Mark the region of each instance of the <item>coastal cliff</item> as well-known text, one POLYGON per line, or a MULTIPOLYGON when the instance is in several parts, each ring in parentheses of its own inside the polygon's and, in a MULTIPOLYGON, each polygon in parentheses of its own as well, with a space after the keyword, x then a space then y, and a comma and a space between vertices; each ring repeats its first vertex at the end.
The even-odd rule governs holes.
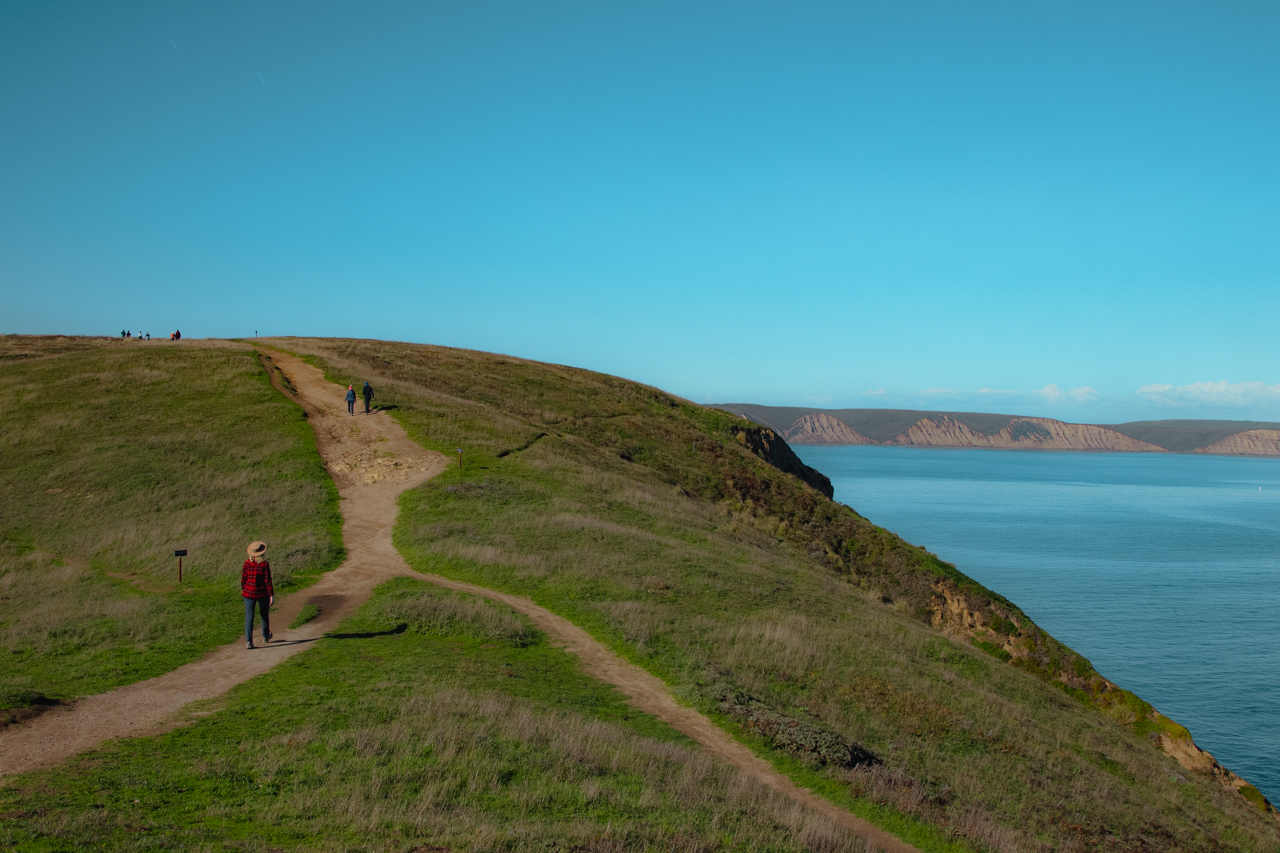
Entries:
POLYGON ((885 443, 894 445, 1102 451, 1149 452, 1166 452, 1163 448, 1100 426, 1068 423, 1046 418, 1012 418, 1009 424, 994 434, 988 435, 973 429, 946 415, 935 418, 925 418, 885 443))
POLYGON ((898 446, 1076 451, 1081 452, 1166 452, 1253 456, 1280 456, 1280 423, 1249 421, 1187 420, 1141 421, 1107 425, 1071 423, 1051 418, 980 413, 882 409, 818 409, 719 403, 716 407, 768 427, 794 445, 887 445, 898 446))
POLYGON ((1280 430, 1267 430, 1259 429, 1237 433, 1205 447, 1198 448, 1193 452, 1207 454, 1258 456, 1280 456, 1280 430))
POLYGON ((1185 769, 1205 776, 1257 806, 1260 810, 1280 820, 1280 813, 1255 786, 1219 763, 1211 754, 1195 744, 1189 731, 1137 696, 1099 675, 1089 662, 1042 631, 1011 603, 962 580, 943 577, 934 581, 929 602, 932 626, 950 636, 966 641, 999 659, 1057 685, 1080 700, 1093 705, 1109 717, 1145 736, 1150 743, 1177 761, 1185 769))
POLYGON ((829 499, 833 499, 834 489, 830 479, 825 475, 804 463, 775 431, 766 427, 752 426, 737 431, 737 440, 746 448, 766 462, 779 470, 792 475, 810 486, 829 499))
POLYGON ((856 431, 835 418, 825 413, 814 413, 805 416, 796 421, 784 436, 787 442, 808 445, 849 445, 878 444, 875 440, 856 431))

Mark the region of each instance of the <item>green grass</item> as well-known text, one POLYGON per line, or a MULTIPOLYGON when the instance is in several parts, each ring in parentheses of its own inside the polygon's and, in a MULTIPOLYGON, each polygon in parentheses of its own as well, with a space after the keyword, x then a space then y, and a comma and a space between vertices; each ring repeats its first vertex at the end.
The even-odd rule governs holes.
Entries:
POLYGON ((1185 772, 1130 724, 1123 707, 1099 709, 1087 689, 1053 682, 1089 664, 1035 628, 1015 606, 923 551, 873 526, 751 457, 737 438, 740 422, 614 377, 480 353, 385 343, 289 339, 284 346, 311 356, 338 381, 368 380, 417 441, 446 453, 464 446, 468 463, 405 495, 395 542, 414 567, 532 597, 666 680, 683 699, 715 715, 726 686, 813 730, 826 732, 871 751, 881 763, 851 768, 827 765, 763 739, 757 748, 834 799, 888 822, 913 821, 931 826, 938 835, 997 851, 1166 849, 1224 851, 1280 849, 1276 823, 1244 799, 1209 779, 1185 772), (928 609, 937 584, 950 584, 1018 623, 1039 654, 1014 667, 930 628, 928 609))
POLYGON ((319 615, 320 611, 319 606, 312 604, 306 604, 299 612, 297 616, 289 626, 292 629, 301 627, 314 619, 319 615))
POLYGON ((404 851, 421 845, 452 850, 854 851, 862 844, 716 760, 664 724, 628 706, 614 690, 582 674, 575 658, 551 646, 524 619, 504 608, 407 580, 384 584, 362 611, 314 648, 230 692, 216 713, 162 737, 121 741, 57 768, 7 780, 0 790, 0 846, 18 851, 183 849, 404 851))
POLYGON ((6 340, 0 350, 11 355, 0 372, 0 709, 18 707, 43 698, 70 699, 164 673, 237 636, 242 624, 237 578, 247 542, 267 540, 278 594, 297 589, 340 561, 342 554, 336 491, 316 454, 314 437, 300 409, 276 393, 252 350, 227 344, 24 338, 6 340), (176 549, 188 549, 182 585, 177 584, 176 549))

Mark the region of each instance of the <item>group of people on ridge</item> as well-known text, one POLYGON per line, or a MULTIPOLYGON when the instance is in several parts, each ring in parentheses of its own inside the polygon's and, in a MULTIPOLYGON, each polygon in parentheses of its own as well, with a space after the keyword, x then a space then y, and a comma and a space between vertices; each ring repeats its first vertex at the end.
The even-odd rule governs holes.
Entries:
MULTIPOLYGON (((140 340, 145 340, 149 341, 151 338, 150 333, 138 332, 136 336, 130 330, 122 330, 121 335, 121 339, 130 339, 135 337, 140 340)), ((176 341, 181 339, 181 335, 180 331, 175 331, 170 334, 170 340, 176 341)))
MULTIPOLYGON (((365 415, 370 413, 371 400, 374 398, 374 390, 368 381, 366 381, 361 393, 363 397, 365 415)), ((353 385, 349 385, 345 397, 347 404, 349 414, 354 415, 354 407, 357 396, 353 385)))

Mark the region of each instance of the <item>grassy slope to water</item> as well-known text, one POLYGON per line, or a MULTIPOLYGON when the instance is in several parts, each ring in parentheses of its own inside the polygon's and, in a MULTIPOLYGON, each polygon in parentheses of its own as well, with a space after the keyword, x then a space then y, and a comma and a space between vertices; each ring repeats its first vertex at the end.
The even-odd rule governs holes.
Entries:
POLYGON ((337 494, 315 451, 314 437, 300 409, 275 392, 252 350, 225 344, 16 337, 0 338, 0 709, 15 709, 48 699, 71 699, 166 672, 242 632, 237 575, 248 541, 267 540, 278 592, 295 586, 338 563, 341 551, 337 494), (173 550, 187 548, 183 584, 178 588, 173 550))
POLYGON ((582 675, 573 657, 550 646, 526 621, 503 608, 404 579, 384 585, 362 611, 314 648, 230 692, 217 713, 163 737, 122 741, 53 770, 29 774, 0 789, 0 846, 23 851, 116 850, 403 850, 712 851, 859 851, 861 843, 707 755, 670 728, 626 705, 614 690, 582 675))
MULTIPOLYGON (((802 779, 866 815, 887 807, 991 850, 1278 850, 1276 821, 1210 780, 1185 772, 1131 727, 1121 726, 1086 701, 930 629, 909 597, 895 601, 851 579, 897 576, 898 588, 928 587, 943 565, 757 461, 736 444, 734 421, 637 384, 599 374, 480 353, 412 345, 289 339, 284 347, 313 357, 340 381, 369 379, 417 441, 445 452, 465 447, 466 469, 449 471, 405 497, 396 541, 415 567, 530 596, 566 616, 668 681, 685 700, 711 713, 802 779), (868 749, 879 762, 844 768, 823 759, 823 746, 834 741, 868 749), (842 524, 840 542, 823 537, 842 524)), ((1050 655, 1075 655, 1046 639, 1050 655)))

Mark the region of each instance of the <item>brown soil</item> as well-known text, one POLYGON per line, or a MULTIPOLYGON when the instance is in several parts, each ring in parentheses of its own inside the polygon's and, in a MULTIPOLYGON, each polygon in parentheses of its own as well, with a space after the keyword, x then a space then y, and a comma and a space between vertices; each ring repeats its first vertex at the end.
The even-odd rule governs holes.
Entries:
POLYGON ((44 712, 26 724, 9 725, 0 732, 0 776, 52 765, 113 738, 152 735, 176 728, 202 713, 181 713, 189 703, 213 698, 310 646, 366 601, 376 586, 396 576, 409 576, 505 604, 529 618, 556 645, 579 657, 586 672, 617 687, 635 707, 664 721, 768 787, 819 812, 885 853, 912 853, 916 849, 794 783, 702 714, 677 702, 664 682, 618 656, 577 626, 528 599, 410 569, 391 543, 399 494, 441 472, 450 461, 443 455, 420 448, 386 412, 348 416, 342 388, 324 379, 322 372, 291 355, 263 348, 259 351, 277 389, 302 405, 312 422, 321 455, 342 497, 343 535, 349 558, 312 587, 281 601, 272 611, 276 639, 251 651, 239 640, 170 673, 44 712), (285 628, 308 602, 319 606, 319 616, 297 629, 285 628))

